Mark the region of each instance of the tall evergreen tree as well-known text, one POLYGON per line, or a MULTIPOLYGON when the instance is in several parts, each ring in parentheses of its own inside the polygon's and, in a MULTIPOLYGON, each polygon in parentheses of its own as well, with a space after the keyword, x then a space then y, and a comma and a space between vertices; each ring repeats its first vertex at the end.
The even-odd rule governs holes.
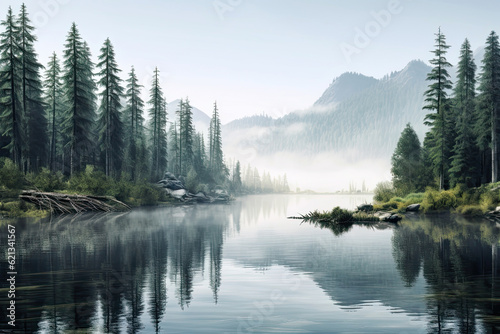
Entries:
POLYGON ((121 168, 123 156, 123 126, 121 116, 121 111, 122 107, 120 99, 123 95, 123 89, 119 75, 120 71, 116 62, 114 49, 108 37, 100 50, 99 61, 96 68, 100 69, 98 75, 100 78, 98 84, 102 87, 101 98, 101 104, 99 110, 99 117, 98 124, 100 144, 104 162, 104 169, 107 176, 116 176, 121 168))
POLYGON ((62 122, 62 95, 61 68, 56 53, 54 52, 49 61, 45 75, 44 85, 45 91, 45 101, 47 108, 49 141, 50 145, 49 156, 49 167, 51 171, 55 171, 58 154, 63 153, 58 151, 62 143, 61 133, 58 125, 62 122))
POLYGON ((17 20, 17 25, 19 29, 20 63, 20 70, 22 91, 21 103, 26 123, 25 127, 28 138, 27 146, 25 145, 27 170, 36 170, 46 163, 48 142, 47 133, 47 120, 45 116, 44 103, 42 98, 43 92, 40 71, 43 67, 37 60, 37 55, 34 49, 34 43, 37 39, 34 33, 34 28, 31 24, 25 5, 22 4, 20 13, 17 20))
POLYGON ((210 124, 209 135, 210 142, 209 143, 209 168, 210 172, 216 183, 221 183, 227 175, 227 169, 224 164, 224 160, 222 148, 221 125, 219 114, 216 101, 214 104, 214 109, 211 120, 210 124))
MULTIPOLYGON (((234 192, 236 193, 240 193, 241 191, 242 186, 241 169, 240 161, 237 161, 233 172, 232 187, 234 192)), ((268 184, 269 183, 271 183, 270 178, 269 176, 268 184)))
POLYGON ((500 49, 498 36, 493 30, 488 37, 486 42, 485 53, 483 61, 482 70, 479 80, 478 112, 479 110, 477 127, 478 143, 481 149, 486 150, 488 143, 491 150, 491 182, 498 182, 498 132, 499 130, 498 121, 500 105, 500 49))
POLYGON ((149 102, 150 106, 149 114, 150 120, 150 135, 152 158, 151 179, 156 181, 160 179, 167 168, 167 136, 166 132, 167 118, 167 111, 165 99, 159 81, 159 71, 156 67, 154 74, 152 87, 150 91, 150 98, 149 102))
POLYGON ((476 70, 473 55, 469 41, 466 39, 461 47, 460 58, 458 65, 458 73, 457 80, 454 91, 454 100, 453 98, 456 119, 457 123, 455 144, 451 163, 450 176, 450 180, 451 186, 461 183, 470 186, 475 186, 477 182, 479 154, 479 150, 476 145, 474 133, 471 124, 474 124, 476 120, 475 113, 475 87, 476 81, 475 76, 476 70))
POLYGON ((132 67, 131 71, 127 80, 127 88, 126 92, 127 106, 124 112, 124 122, 126 146, 126 170, 129 171, 133 180, 137 180, 139 175, 144 174, 146 167, 143 163, 147 160, 143 158, 146 153, 143 149, 145 140, 144 129, 144 119, 143 115, 144 111, 144 103, 140 96, 143 86, 139 84, 135 69, 132 67))
POLYGON ((19 28, 13 15, 11 7, 9 7, 6 19, 0 23, 4 30, 0 36, 0 87, 5 93, 0 102, 2 107, 0 111, 1 122, 0 123, 2 137, 6 138, 7 145, 4 147, 9 151, 11 159, 20 167, 23 160, 23 148, 26 142, 26 133, 23 127, 25 116, 23 112, 21 97, 22 87, 20 84, 22 80, 20 74, 21 62, 20 58, 21 52, 18 39, 19 28))
POLYGON ((187 175, 187 173, 192 166, 193 162, 193 143, 194 131, 192 109, 188 97, 183 101, 181 100, 179 111, 179 124, 180 156, 181 160, 180 165, 180 171, 181 175, 187 175))
POLYGON ((432 112, 425 116, 425 124, 431 127, 430 131, 433 133, 430 151, 435 171, 439 177, 439 185, 440 189, 444 189, 447 183, 450 153, 453 144, 450 135, 451 120, 449 115, 450 105, 447 91, 453 87, 447 69, 452 65, 447 61, 445 56, 449 47, 446 43, 444 33, 443 35, 440 29, 436 35, 434 57, 430 62, 434 67, 428 75, 427 80, 432 82, 425 93, 425 100, 426 104, 423 108, 432 112))
POLYGON ((81 169, 82 163, 89 161, 88 157, 92 153, 94 137, 93 128, 95 121, 95 84, 92 78, 92 69, 93 67, 87 45, 83 42, 75 23, 73 23, 66 39, 64 54, 64 59, 63 82, 64 83, 66 108, 63 126, 63 131, 67 139, 66 145, 69 149, 69 166, 70 176, 81 169))
POLYGON ((420 190, 419 179, 422 166, 422 155, 420 142, 416 133, 410 124, 407 124, 400 137, 391 161, 392 165, 391 172, 393 176, 392 183, 399 194, 404 195, 420 190))
POLYGON ((177 123, 171 123, 169 131, 170 140, 169 141, 169 156, 171 157, 169 160, 169 170, 173 172, 176 175, 180 175, 180 168, 179 164, 180 160, 179 143, 179 138, 177 128, 177 123))

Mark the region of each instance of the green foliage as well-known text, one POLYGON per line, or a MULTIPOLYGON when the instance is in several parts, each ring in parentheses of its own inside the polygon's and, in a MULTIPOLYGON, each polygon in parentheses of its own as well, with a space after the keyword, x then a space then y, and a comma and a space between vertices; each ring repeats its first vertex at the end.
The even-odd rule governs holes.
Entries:
POLYGON ((459 183, 465 184, 469 186, 474 186, 477 184, 479 172, 479 162, 477 158, 477 153, 478 149, 476 141, 475 134, 471 125, 475 123, 477 119, 475 104, 475 76, 476 68, 471 47, 467 39, 466 39, 462 46, 460 53, 460 60, 458 66, 458 80, 455 87, 454 94, 455 94, 453 107, 456 120, 455 132, 457 133, 453 150, 450 172, 450 185, 453 186, 459 183))
POLYGON ((424 193, 423 192, 421 193, 412 193, 405 196, 404 201, 406 205, 421 203, 422 202, 424 197, 424 193))
POLYGON ((193 166, 191 166, 187 175, 186 182, 186 186, 190 191, 194 191, 197 189, 199 181, 198 180, 198 176, 193 166))
POLYGON ((0 188, 5 189, 18 190, 23 188, 25 181, 23 173, 19 169, 10 158, 0 158, 0 188))
POLYGON ((26 138, 25 124, 26 116, 22 109, 21 92, 23 87, 21 85, 21 74, 19 70, 22 66, 20 55, 22 52, 19 43, 19 27, 15 16, 12 11, 11 7, 9 7, 6 19, 0 23, 4 30, 0 35, 0 85, 1 89, 0 110, 0 133, 4 140, 2 149, 7 149, 10 157, 16 165, 20 166, 24 157, 26 138))
POLYGON ((44 167, 39 174, 28 174, 27 178, 30 183, 36 187, 40 191, 52 192, 56 190, 63 190, 66 186, 63 174, 59 171, 55 173, 51 172, 49 169, 44 167))
POLYGON ((479 205, 462 205, 456 208, 456 212, 463 215, 472 216, 480 216, 484 214, 485 212, 481 206, 479 205))
POLYGON ((488 191, 480 195, 480 207, 485 211, 494 209, 497 205, 499 201, 499 195, 498 191, 488 191))
POLYGON ((493 169, 491 175, 483 175, 483 178, 492 182, 497 182, 498 174, 498 121, 500 105, 500 45, 498 36, 493 30, 488 37, 486 43, 484 57, 482 62, 483 64, 479 78, 479 94, 477 100, 477 119, 475 131, 479 148, 484 152, 491 149, 491 155, 495 161, 492 164, 490 158, 482 164, 485 171, 489 161, 493 169))
POLYGON ((124 90, 121 84, 121 80, 119 76, 120 71, 115 59, 115 54, 113 46, 108 38, 101 49, 97 66, 100 71, 98 75, 101 79, 97 82, 102 89, 100 95, 102 99, 99 109, 99 116, 97 124, 99 135, 99 145, 104 172, 108 176, 117 176, 122 166, 123 156, 123 124, 121 118, 121 99, 124 90))
POLYGON ((149 184, 139 184, 133 187, 131 194, 134 199, 136 204, 141 205, 156 205, 161 196, 161 190, 149 184))
POLYGON ((96 116, 95 111, 96 98, 95 95, 96 85, 93 79, 93 64, 91 60, 91 55, 87 44, 82 39, 75 23, 73 23, 66 39, 64 54, 64 61, 63 78, 66 109, 64 113, 64 120, 61 125, 63 134, 65 139, 65 145, 68 149, 67 162, 70 168, 70 175, 73 176, 74 172, 79 172, 88 159, 89 153, 95 146, 95 139, 94 128, 96 116))
POLYGON ((381 182, 376 185, 374 192, 374 200, 378 202, 387 202, 392 198, 395 196, 395 191, 391 182, 385 181, 386 182, 381 182))
POLYGON ((330 221, 338 223, 350 223, 354 221, 353 217, 353 213, 347 210, 343 209, 336 207, 330 211, 325 211, 321 212, 317 210, 310 213, 301 217, 306 220, 325 221, 330 221))
POLYGON ((150 98, 149 103, 151 107, 149 111, 150 124, 149 125, 150 134, 149 136, 150 140, 151 162, 151 180, 155 182, 160 180, 167 169, 167 135, 166 131, 167 121, 167 112, 166 103, 159 79, 159 71, 157 67, 154 72, 153 84, 150 90, 150 98))
POLYGON ((420 178, 422 174, 421 171, 423 167, 421 145, 416 133, 409 123, 408 123, 403 131, 397 144, 397 146, 391 160, 392 164, 391 172, 393 176, 393 180, 392 180, 396 193, 403 195, 413 192, 423 190, 424 184, 423 186, 420 178))
POLYGON ((450 76, 446 70, 452 65, 447 61, 446 56, 447 50, 450 46, 446 44, 445 36, 440 29, 436 35, 434 57, 430 62, 434 67, 428 75, 427 80, 431 82, 425 94, 425 109, 431 112, 426 115, 424 124, 431 127, 430 132, 431 136, 427 142, 429 146, 429 153, 435 173, 439 176, 439 188, 444 189, 447 184, 450 153, 453 143, 453 132, 451 128, 450 104, 447 93, 452 87, 450 76))
POLYGON ((456 207, 458 202, 454 192, 450 190, 446 191, 438 191, 434 189, 428 189, 425 193, 422 203, 422 206, 425 212, 432 210, 444 210, 456 207))
POLYGON ((85 171, 74 176, 70 178, 69 183, 69 190, 73 191, 80 194, 103 196, 107 195, 111 195, 112 185, 113 187, 112 181, 101 171, 96 171, 93 165, 87 165, 85 171))

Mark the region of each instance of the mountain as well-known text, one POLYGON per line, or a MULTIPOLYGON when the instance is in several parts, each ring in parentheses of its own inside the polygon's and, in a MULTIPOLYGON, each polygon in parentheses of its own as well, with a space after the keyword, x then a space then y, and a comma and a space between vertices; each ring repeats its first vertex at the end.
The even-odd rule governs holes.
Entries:
POLYGON ((224 150, 226 155, 268 170, 295 171, 305 178, 312 174, 347 179, 356 170, 371 171, 365 176, 370 179, 381 178, 381 173, 387 174, 390 169, 390 159, 402 131, 407 123, 411 123, 422 142, 427 129, 423 124, 426 111, 421 110, 424 103, 424 93, 428 85, 426 78, 431 68, 421 61, 416 60, 410 62, 405 68, 379 79, 353 73, 345 73, 334 80, 312 107, 302 111, 296 111, 277 119, 262 115, 235 120, 223 127, 224 150))
POLYGON ((346 100, 353 96, 362 92, 376 84, 378 80, 372 77, 368 77, 357 73, 347 72, 336 78, 314 105, 327 105, 333 103, 338 103, 346 100))
POLYGON ((422 110, 424 92, 427 86, 426 77, 431 68, 421 61, 412 61, 402 70, 388 75, 381 79, 376 79, 358 74, 346 73, 334 80, 312 107, 304 111, 291 113, 279 119, 262 116, 247 117, 227 124, 223 129, 223 136, 229 144, 240 143, 240 149, 251 147, 261 154, 271 154, 282 151, 300 152, 307 155, 328 151, 336 151, 355 150, 364 157, 390 157, 402 131, 407 123, 411 123, 422 140, 425 133, 423 120, 426 113, 422 110))
MULTIPOLYGON (((193 124, 197 132, 201 132, 207 135, 209 130, 210 122, 210 117, 206 113, 192 105, 193 119, 193 124)), ((175 120, 177 116, 176 117, 176 112, 179 108, 180 99, 176 99, 168 104, 169 119, 171 122, 175 120)))

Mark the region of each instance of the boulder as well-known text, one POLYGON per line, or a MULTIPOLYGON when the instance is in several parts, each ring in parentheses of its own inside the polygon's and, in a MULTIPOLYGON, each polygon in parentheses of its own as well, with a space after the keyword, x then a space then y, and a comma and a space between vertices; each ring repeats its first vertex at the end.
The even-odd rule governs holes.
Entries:
POLYGON ((406 211, 409 212, 418 212, 420 208, 420 204, 412 204, 408 206, 407 205, 406 211))
POLYGON ((387 222, 396 223, 402 219, 402 217, 397 214, 392 214, 392 215, 384 220, 385 221, 387 222))
POLYGON ((359 205, 357 208, 358 211, 370 212, 373 211, 373 205, 369 204, 361 204, 363 205, 359 205))
POLYGON ((169 193, 172 197, 183 200, 184 198, 188 193, 187 190, 183 189, 179 189, 177 190, 173 190, 169 191, 169 193))
POLYGON ((378 216, 380 221, 387 222, 395 223, 401 220, 403 218, 397 214, 394 214, 386 212, 379 212, 374 215, 377 216, 378 216))

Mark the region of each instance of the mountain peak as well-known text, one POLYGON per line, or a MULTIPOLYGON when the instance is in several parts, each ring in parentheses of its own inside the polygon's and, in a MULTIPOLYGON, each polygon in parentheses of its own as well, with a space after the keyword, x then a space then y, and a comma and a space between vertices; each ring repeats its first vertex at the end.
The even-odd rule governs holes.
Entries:
POLYGON ((379 81, 375 78, 352 72, 344 73, 334 80, 320 98, 315 102, 314 106, 325 106, 334 103, 339 103, 367 89, 379 81))

